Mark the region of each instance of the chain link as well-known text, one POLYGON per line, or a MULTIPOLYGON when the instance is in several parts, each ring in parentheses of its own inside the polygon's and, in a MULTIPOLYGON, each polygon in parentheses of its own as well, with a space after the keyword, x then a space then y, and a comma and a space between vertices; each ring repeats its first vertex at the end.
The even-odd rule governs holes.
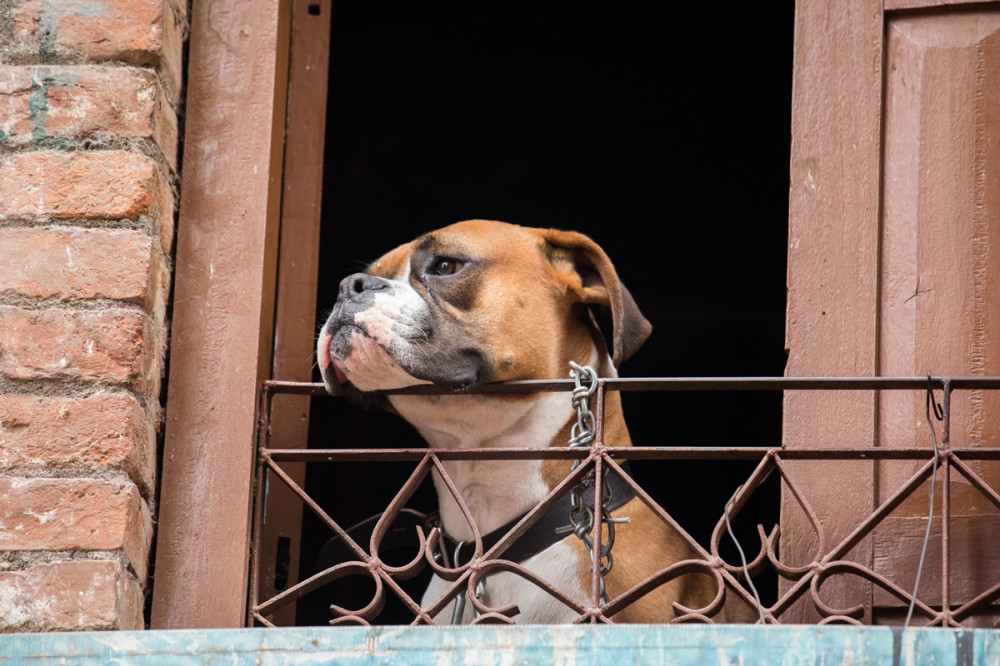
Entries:
MULTIPOLYGON (((599 379, 594 368, 570 361, 570 375, 575 381, 575 387, 572 393, 572 403, 577 413, 576 423, 572 425, 568 447, 575 448, 591 446, 596 437, 595 418, 590 407, 599 379)), ((571 507, 568 512, 569 527, 559 529, 560 533, 572 531, 584 544, 594 560, 594 545, 593 539, 594 511, 584 503, 585 492, 595 487, 595 471, 591 470, 570 492, 571 507)), ((609 510, 613 497, 607 474, 603 478, 600 520, 606 528, 602 530, 602 542, 599 547, 599 558, 600 574, 600 593, 603 605, 609 601, 604 579, 614 567, 612 549, 615 539, 615 523, 628 522, 629 518, 612 518, 609 510)), ((571 472, 579 467, 581 460, 577 459, 572 463, 571 472)))
MULTIPOLYGON (((573 448, 588 447, 593 443, 596 437, 595 417, 590 407, 598 382, 598 375, 593 367, 580 365, 570 360, 570 375, 575 381, 575 387, 572 393, 572 404, 577 413, 576 422, 572 425, 568 446, 573 448)), ((594 557, 594 543, 592 533, 594 522, 594 511, 586 505, 584 498, 586 492, 594 487, 596 471, 592 470, 569 492, 571 504, 568 514, 569 526, 556 529, 559 534, 572 532, 582 541, 593 561, 594 557)), ((605 528, 602 532, 602 542, 599 547, 600 579, 599 590, 603 606, 610 600, 606 590, 605 578, 612 570, 614 563, 612 552, 615 539, 615 524, 630 522, 628 517, 612 518, 609 508, 614 498, 607 473, 602 481, 602 499, 600 519, 605 528)), ((452 624, 462 624, 467 597, 464 592, 456 596, 452 617, 452 624)), ((481 603, 485 595, 485 577, 478 582, 475 592, 477 598, 481 603)), ((578 459, 572 462, 571 472, 576 470, 582 461, 578 459)), ((455 562, 464 542, 460 542, 456 548, 455 562)), ((448 567, 447 553, 442 549, 442 558, 448 567)))

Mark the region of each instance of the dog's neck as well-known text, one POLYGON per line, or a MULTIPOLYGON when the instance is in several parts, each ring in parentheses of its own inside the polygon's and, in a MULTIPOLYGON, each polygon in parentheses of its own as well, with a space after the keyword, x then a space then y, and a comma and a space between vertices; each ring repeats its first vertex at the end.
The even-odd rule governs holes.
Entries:
MULTIPOLYGON (((421 433, 432 448, 444 449, 497 448, 565 446, 575 414, 569 392, 558 392, 519 397, 484 395, 392 396, 392 406, 421 433)), ((446 473, 468 509, 481 535, 496 529, 537 505, 569 470, 570 463, 563 461, 518 460, 453 460, 442 462, 446 473), (552 465, 561 465, 566 468, 559 474, 552 474, 552 465)), ((446 481, 435 471, 434 476, 442 522, 446 531, 456 540, 472 540, 474 536, 470 525, 446 481)), ((606 432, 625 433, 614 445, 630 444, 616 394, 610 410, 606 409, 606 432)), ((597 371, 604 377, 616 377, 614 366, 608 360, 600 363, 597 371)))

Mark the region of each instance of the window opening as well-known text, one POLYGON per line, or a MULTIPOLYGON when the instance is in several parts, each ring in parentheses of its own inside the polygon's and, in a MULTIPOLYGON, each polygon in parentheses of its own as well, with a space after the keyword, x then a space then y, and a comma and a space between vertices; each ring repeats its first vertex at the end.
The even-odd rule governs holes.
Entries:
MULTIPOLYGON (((724 15, 695 7, 654 7, 610 12, 581 6, 569 14, 538 8, 527 14, 487 8, 441 11, 424 7, 382 13, 368 3, 347 2, 331 6, 331 56, 318 308, 320 320, 333 305, 339 280, 396 243, 458 219, 486 217, 532 226, 571 228, 595 237, 615 259, 626 283, 654 325, 654 336, 623 371, 645 376, 725 375, 764 376, 783 373, 785 266, 793 2, 766 8, 733 8, 724 15), (718 172, 736 173, 723 197, 714 184, 718 172)), ((721 391, 713 396, 676 393, 665 420, 662 404, 645 392, 627 394, 625 410, 635 443, 683 445, 693 441, 720 447, 751 431, 759 441, 777 442, 782 427, 780 394, 721 391)), ((715 503, 753 471, 752 461, 648 460, 635 473, 637 479, 705 544, 711 536, 715 519, 688 498, 695 494, 715 503), (697 481, 707 475, 720 480, 710 489, 697 481)), ((375 479, 358 460, 336 465, 309 462, 305 488, 324 506, 344 507, 351 525, 384 507, 413 470, 403 462, 381 463, 375 479)), ((425 446, 407 424, 377 409, 360 409, 343 401, 315 397, 310 412, 309 448, 395 443, 425 446)), ((304 512, 299 570, 313 571, 329 536, 311 511, 304 512)), ((771 480, 745 511, 777 520, 779 486, 771 480)), ((326 622, 328 608, 304 598, 299 605, 296 623, 326 622)), ((419 486, 413 502, 428 511, 435 507, 433 488, 419 486)), ((756 526, 736 524, 753 535, 756 526)))

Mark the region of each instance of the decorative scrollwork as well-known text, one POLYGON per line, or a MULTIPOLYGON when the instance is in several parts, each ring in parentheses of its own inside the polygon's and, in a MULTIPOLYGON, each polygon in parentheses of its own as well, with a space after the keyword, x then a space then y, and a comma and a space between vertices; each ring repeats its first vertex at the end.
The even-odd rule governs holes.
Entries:
MULTIPOLYGON (((818 516, 807 492, 813 489, 798 482, 793 474, 810 460, 781 448, 761 449, 759 461, 745 482, 736 488, 715 525, 705 549, 618 464, 629 453, 600 445, 548 493, 548 497, 498 540, 490 534, 486 543, 462 497, 437 451, 409 451, 407 459, 417 463, 413 472, 363 536, 340 525, 299 487, 265 448, 259 456, 258 478, 285 484, 320 520, 343 546, 340 560, 267 599, 251 599, 251 619, 271 627, 274 612, 306 596, 349 579, 364 579, 363 601, 337 599, 329 605, 332 624, 376 624, 387 600, 399 599, 415 625, 433 623, 463 596, 474 612, 474 624, 518 622, 522 613, 516 599, 489 594, 490 586, 501 580, 516 580, 518 585, 544 597, 576 622, 611 623, 665 586, 685 576, 707 577, 706 596, 693 606, 672 601, 672 622, 718 622, 731 594, 752 606, 756 601, 747 586, 763 574, 776 575, 780 585, 759 608, 764 622, 780 622, 791 608, 805 608, 823 624, 861 624, 878 620, 869 603, 837 600, 836 581, 846 581, 847 589, 886 592, 894 610, 911 604, 918 616, 931 625, 954 626, 980 612, 992 612, 1000 594, 1000 581, 990 581, 972 598, 948 599, 944 591, 933 602, 891 580, 872 563, 853 561, 858 545, 876 535, 876 528, 931 478, 934 461, 945 474, 940 491, 949 492, 945 482, 952 470, 964 480, 962 489, 978 491, 990 505, 1000 510, 1000 495, 968 460, 994 460, 998 455, 972 449, 952 449, 943 444, 934 456, 915 447, 904 456, 895 451, 892 457, 920 462, 919 468, 890 495, 882 487, 883 502, 852 527, 831 528, 830 511, 818 516), (599 464, 602 474, 617 474, 656 520, 670 528, 691 552, 691 558, 666 564, 634 585, 639 573, 626 584, 613 577, 630 564, 624 555, 607 581, 616 593, 603 605, 591 598, 579 600, 527 566, 503 559, 505 553, 538 519, 541 514, 599 464), (745 564, 723 560, 729 523, 736 520, 774 472, 798 532, 798 551, 780 553, 779 528, 756 524, 756 536, 746 541, 760 541, 745 564), (439 486, 455 504, 461 519, 468 560, 450 561, 441 527, 399 520, 416 490, 432 474, 438 475, 439 486), (401 583, 422 575, 432 575, 444 582, 422 608, 401 583), (404 562, 395 564, 393 539, 405 525, 407 538, 404 562)), ((644 457, 671 459, 671 449, 643 450, 644 457)), ((949 515, 944 511, 933 519, 942 521, 941 534, 947 534, 949 515)), ((871 460, 846 449, 852 460, 871 460)), ((618 544, 630 537, 622 527, 618 544)), ((538 452, 514 452, 526 459, 538 452)), ((838 459, 824 450, 822 460, 838 459)), ((323 454, 330 461, 337 455, 328 451, 323 454)), ((942 561, 948 557, 943 543, 942 561)))

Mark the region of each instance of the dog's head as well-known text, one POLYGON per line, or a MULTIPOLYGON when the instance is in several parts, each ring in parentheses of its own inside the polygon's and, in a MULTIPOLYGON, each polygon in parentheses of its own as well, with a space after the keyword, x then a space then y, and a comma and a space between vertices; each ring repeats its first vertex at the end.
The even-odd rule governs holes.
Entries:
POLYGON ((327 390, 337 395, 348 382, 363 391, 384 390, 427 382, 459 390, 489 381, 565 377, 568 360, 593 364, 595 353, 605 357, 609 351, 589 309, 593 305, 612 314, 612 356, 615 367, 635 352, 651 333, 651 327, 620 280, 606 253, 588 237, 575 232, 521 227, 500 222, 476 220, 458 223, 430 233, 399 247, 372 263, 366 272, 352 275, 341 281, 338 299, 319 336, 317 357, 327 390))

